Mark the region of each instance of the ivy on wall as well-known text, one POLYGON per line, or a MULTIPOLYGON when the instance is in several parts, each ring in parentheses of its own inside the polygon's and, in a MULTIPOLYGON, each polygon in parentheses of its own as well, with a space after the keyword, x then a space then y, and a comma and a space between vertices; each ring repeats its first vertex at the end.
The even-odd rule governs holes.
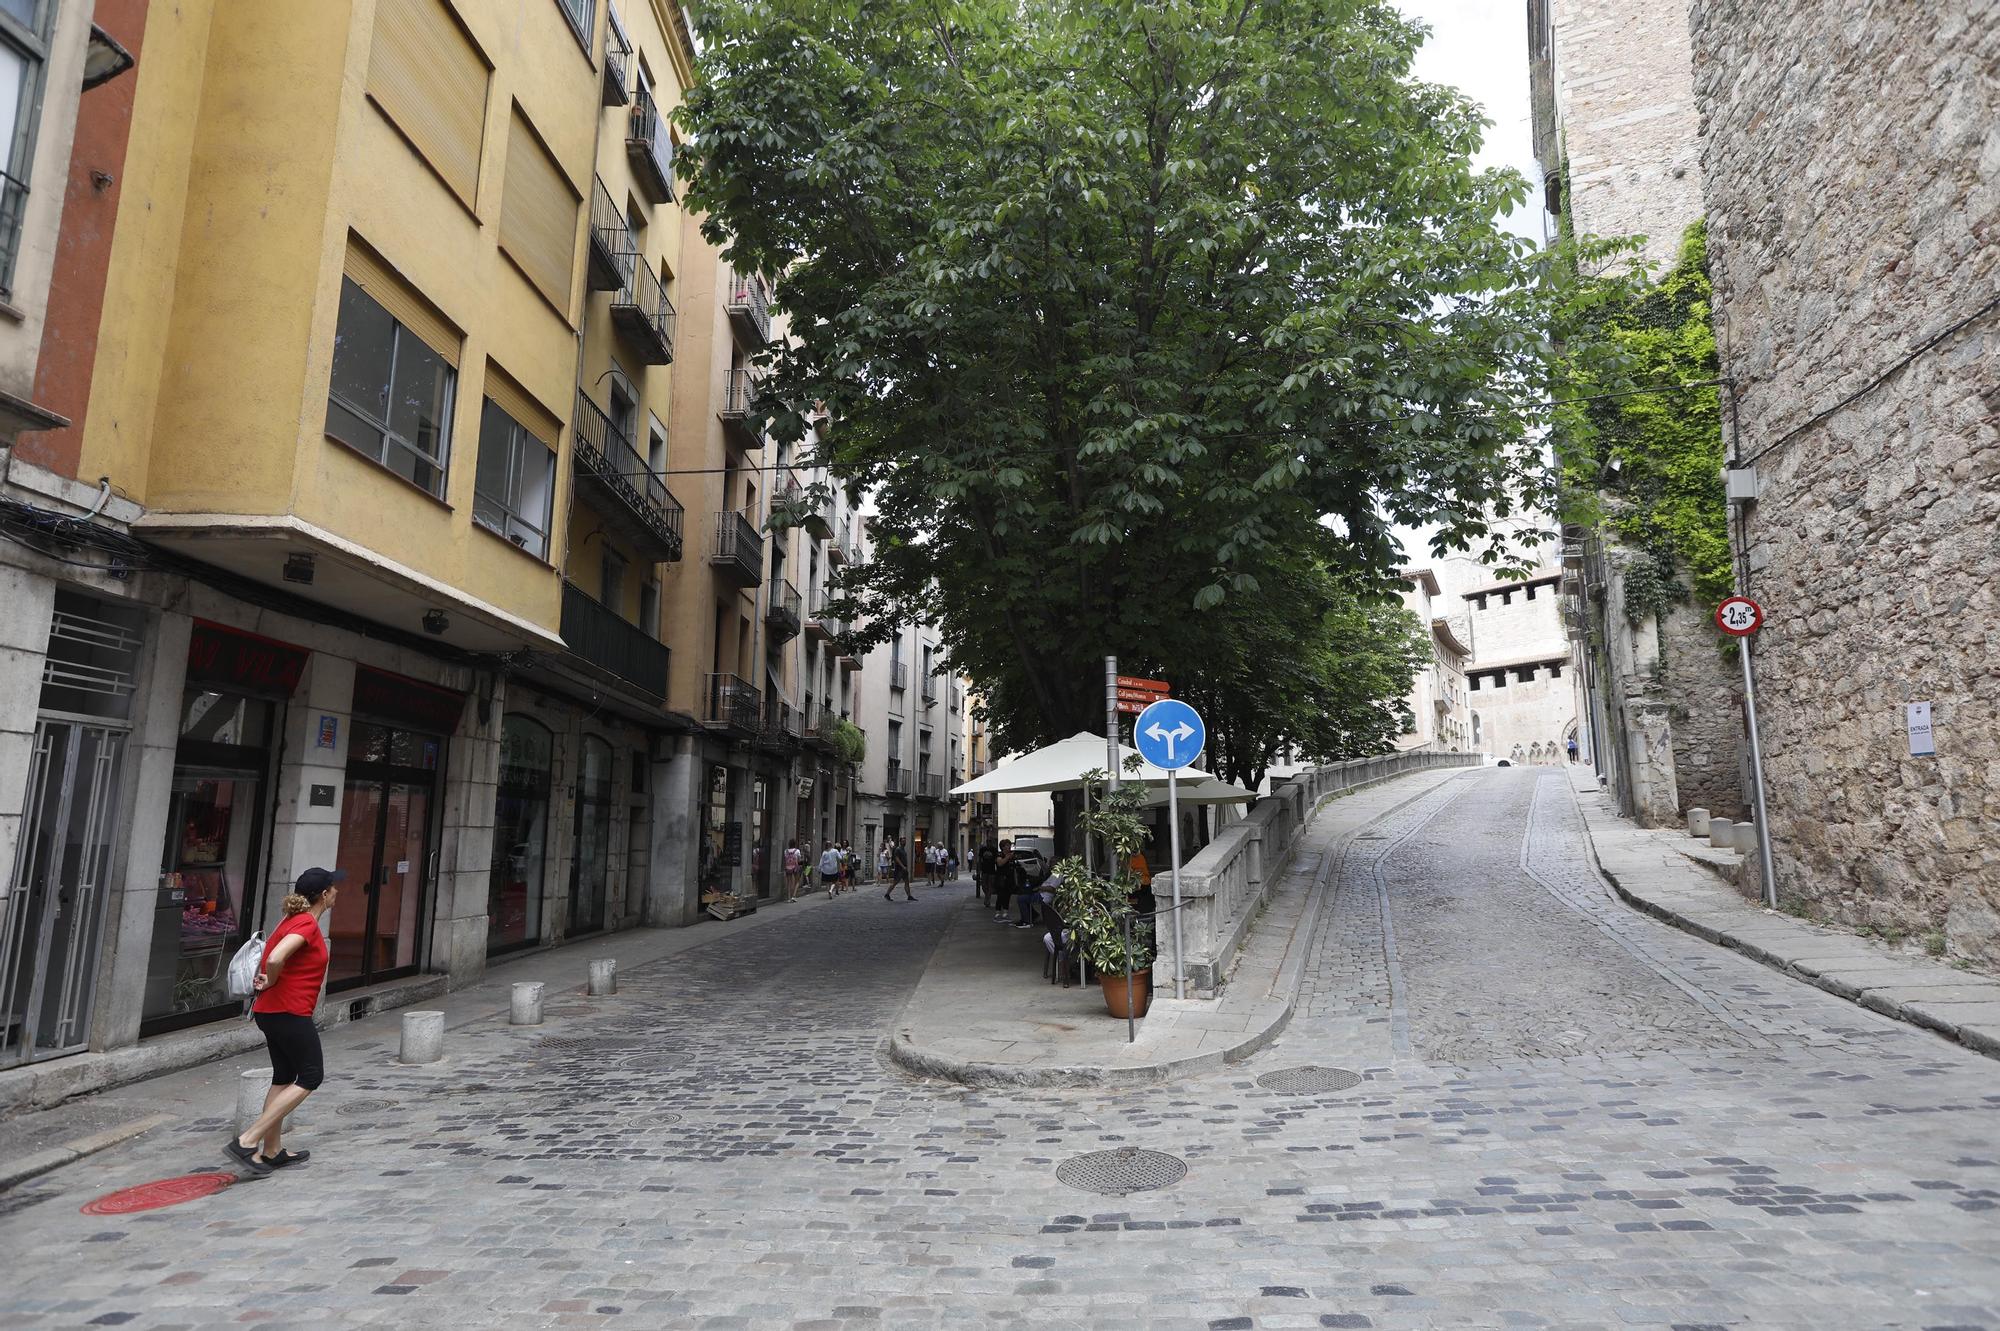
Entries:
MULTIPOLYGON (((1574 520, 1602 519, 1626 546, 1641 552, 1626 573, 1627 612, 1635 618, 1660 613, 1689 594, 1674 573, 1685 568, 1695 596, 1706 602, 1720 601, 1734 589, 1722 471, 1724 459, 1718 387, 1705 386, 1674 391, 1636 393, 1571 407, 1560 424, 1566 494, 1577 504, 1601 506, 1601 512, 1567 514, 1574 520)), ((1697 222, 1685 233, 1675 264, 1656 282, 1636 287, 1630 296, 1609 306, 1585 355, 1571 356, 1575 397, 1642 386, 1704 383, 1718 378, 1704 223, 1697 222)))

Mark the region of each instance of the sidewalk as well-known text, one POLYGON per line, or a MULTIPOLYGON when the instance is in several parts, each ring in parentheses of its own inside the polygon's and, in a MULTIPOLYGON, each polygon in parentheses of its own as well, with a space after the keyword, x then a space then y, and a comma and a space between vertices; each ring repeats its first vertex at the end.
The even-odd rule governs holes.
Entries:
POLYGON ((1126 1022, 1109 1017, 1099 983, 1065 989, 1044 979, 1042 931, 1002 926, 974 899, 958 912, 889 1036, 887 1055, 911 1073, 978 1086, 1112 1086, 1157 1084, 1242 1060, 1275 1039, 1291 1017, 1308 944, 1328 894, 1326 887, 1341 850, 1365 827, 1468 769, 1441 769, 1400 776, 1346 793, 1328 802, 1312 821, 1277 888, 1253 925, 1219 998, 1174 1000, 1171 974, 1155 970, 1153 1005, 1129 1044, 1126 1022))
POLYGON ((1842 929, 1820 926, 1763 907, 1723 881, 1736 857, 1708 853, 1705 844, 1678 830, 1642 829, 1619 817, 1586 768, 1570 768, 1599 870, 1626 903, 1711 942, 1735 949, 1766 965, 1888 1017, 1930 1029, 1988 1056, 2000 1058, 2000 982, 1923 956, 1914 956, 1842 929))
MULTIPOLYGON (((239 1073, 249 1068, 269 1069, 261 1035, 246 1021, 226 1021, 204 1029, 218 1054, 195 1064, 174 1064, 153 1075, 142 1073, 96 1093, 80 1095, 52 1107, 0 1117, 0 1190, 170 1123, 233 1114, 239 1073)), ((583 992, 590 959, 614 958, 621 974, 740 933, 777 924, 834 902, 817 892, 793 904, 764 904, 754 913, 726 922, 711 921, 680 928, 643 928, 587 938, 554 949, 530 951, 496 960, 478 983, 446 993, 440 976, 421 977, 436 982, 429 995, 406 1005, 444 1012, 448 1031, 493 1018, 505 1019, 513 982, 538 981, 545 983, 545 1006, 556 1008, 564 995, 583 992)), ((383 1049, 393 1058, 400 1028, 400 1010, 382 1009, 329 1023, 329 1009, 342 1009, 351 995, 343 994, 322 1005, 322 1038, 330 1057, 336 1050, 383 1049)), ((145 1045, 118 1053, 143 1055, 145 1045)), ((114 1055, 80 1055, 103 1060, 114 1055)))

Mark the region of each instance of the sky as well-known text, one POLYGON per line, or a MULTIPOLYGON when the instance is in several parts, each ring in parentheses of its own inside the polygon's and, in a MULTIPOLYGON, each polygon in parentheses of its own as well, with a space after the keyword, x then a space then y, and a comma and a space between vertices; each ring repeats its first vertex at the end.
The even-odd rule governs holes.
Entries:
MULTIPOLYGON (((1433 34, 1418 54, 1414 73, 1427 81, 1454 86, 1481 105, 1492 124, 1475 165, 1512 167, 1534 182, 1538 175, 1533 155, 1525 0, 1397 0, 1397 7, 1408 16, 1426 22, 1433 34)), ((1532 198, 1508 220, 1512 229, 1535 240, 1542 241, 1542 213, 1532 198)))

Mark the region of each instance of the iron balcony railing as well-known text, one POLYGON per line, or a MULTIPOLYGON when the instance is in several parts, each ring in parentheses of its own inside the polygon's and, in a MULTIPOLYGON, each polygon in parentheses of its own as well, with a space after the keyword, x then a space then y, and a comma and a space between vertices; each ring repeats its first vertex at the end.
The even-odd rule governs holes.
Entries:
POLYGON ((628 438, 584 392, 578 390, 573 449, 578 478, 608 522, 635 545, 643 555, 657 562, 677 562, 683 550, 683 508, 668 490, 664 480, 642 459, 628 438))
POLYGON ((827 607, 827 598, 823 595, 816 598, 807 627, 808 632, 818 640, 831 641, 841 638, 847 632, 846 624, 831 614, 827 607))
POLYGON ((667 695, 670 649, 567 580, 563 582, 560 625, 562 637, 571 654, 615 676, 657 700, 667 695))
POLYGON ((728 271, 726 309, 732 324, 741 338, 753 349, 763 347, 770 339, 769 294, 760 276, 728 271))
POLYGON ((766 694, 763 700, 761 734, 765 739, 775 741, 799 741, 802 737, 801 713, 784 699, 774 694, 766 694))
POLYGON ((921 676, 921 696, 926 705, 934 704, 938 700, 939 692, 939 686, 935 675, 926 673, 921 676))
POLYGON ((636 250, 627 221, 601 178, 595 178, 591 197, 589 262, 587 276, 590 289, 596 291, 617 291, 628 284, 630 270, 636 250))
POLYGON ((955 685, 950 688, 949 699, 950 710, 959 711, 963 709, 963 691, 955 685))
POLYGON ((779 580, 771 587, 766 612, 766 623, 775 642, 785 642, 798 635, 802 626, 802 603, 799 591, 789 580, 779 580))
POLYGON ((626 105, 630 96, 627 80, 627 60, 631 53, 628 43, 614 24, 607 24, 606 44, 602 88, 602 106, 609 107, 626 105))
POLYGON ((746 680, 731 674, 712 673, 704 676, 704 723, 754 734, 760 725, 760 695, 746 680))
POLYGON ((655 205, 673 200, 672 144, 667 128, 657 109, 649 89, 642 83, 636 90, 629 115, 626 140, 628 159, 641 186, 655 205))
POLYGON ((910 792, 910 784, 907 774, 900 763, 892 761, 887 764, 885 780, 885 793, 892 796, 907 796, 910 792))
POLYGON ((900 661, 892 661, 890 669, 890 679, 891 689, 902 690, 907 687, 907 665, 900 661))
POLYGON ((828 546, 827 556, 830 563, 837 566, 849 563, 847 543, 849 538, 847 529, 843 526, 828 546))
POLYGON ((626 259, 624 284, 612 294, 610 309, 613 321, 628 337, 642 363, 663 366, 672 362, 675 312, 659 279, 641 254, 632 254, 626 259))
POLYGON ((747 367, 738 367, 730 371, 720 416, 729 435, 738 446, 747 450, 761 449, 764 441, 761 432, 753 425, 751 417, 757 402, 760 387, 757 375, 747 367))
POLYGON ((748 515, 740 512, 724 512, 716 515, 716 531, 715 546, 711 556, 711 565, 746 588, 759 585, 763 580, 763 540, 756 524, 748 515))
POLYGON ((919 798, 935 802, 944 800, 945 786, 943 776, 920 773, 918 787, 916 793, 919 798))

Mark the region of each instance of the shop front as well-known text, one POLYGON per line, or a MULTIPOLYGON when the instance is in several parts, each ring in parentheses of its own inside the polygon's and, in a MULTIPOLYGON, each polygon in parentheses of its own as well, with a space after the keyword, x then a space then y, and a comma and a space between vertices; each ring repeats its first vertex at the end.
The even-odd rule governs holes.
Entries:
POLYGON ((226 994, 227 960, 253 933, 275 922, 262 919, 262 873, 269 852, 276 753, 286 711, 311 653, 301 647, 199 620, 191 632, 151 937, 140 1034, 145 1037, 237 1014, 242 1003, 226 994))
POLYGON ((574 799, 573 851, 569 901, 568 936, 602 931, 606 926, 606 910, 610 876, 614 795, 612 747, 594 734, 583 738, 574 799))

